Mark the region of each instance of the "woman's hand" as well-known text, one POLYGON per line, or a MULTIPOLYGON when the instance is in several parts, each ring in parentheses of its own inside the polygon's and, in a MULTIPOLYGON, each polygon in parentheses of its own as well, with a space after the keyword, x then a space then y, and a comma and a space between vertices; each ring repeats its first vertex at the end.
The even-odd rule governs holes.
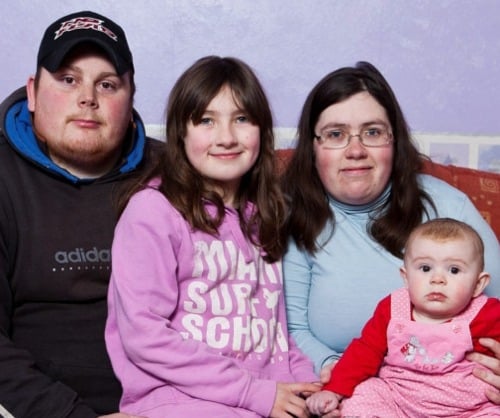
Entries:
POLYGON ((473 361, 483 366, 488 369, 476 368, 473 371, 474 376, 490 384, 498 390, 496 391, 492 388, 486 390, 486 395, 490 401, 497 405, 500 405, 500 342, 497 341, 491 338, 480 338, 479 340, 480 344, 489 349, 494 353, 494 357, 489 356, 476 352, 470 353, 467 357, 468 360, 473 361))
POLYGON ((334 360, 333 362, 328 364, 321 369, 320 374, 320 381, 323 385, 328 383, 330 379, 331 376, 331 372, 338 360, 334 360))
POLYGON ((306 418, 310 417, 303 394, 308 393, 314 393, 320 390, 320 386, 314 383, 277 383, 277 388, 276 397, 271 411, 270 418, 290 418, 290 416, 298 418, 306 418))

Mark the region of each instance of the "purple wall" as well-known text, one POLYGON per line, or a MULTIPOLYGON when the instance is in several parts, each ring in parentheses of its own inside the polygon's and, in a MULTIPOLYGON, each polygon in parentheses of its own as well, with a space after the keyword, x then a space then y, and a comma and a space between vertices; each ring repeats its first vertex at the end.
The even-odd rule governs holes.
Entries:
POLYGON ((295 127, 305 96, 316 82, 328 72, 340 66, 353 64, 359 60, 369 60, 383 72, 395 90, 412 129, 419 132, 500 135, 500 1, 491 0, 245 0, 145 0, 97 1, 19 0, 1 2, 0 46, 2 54, 2 67, 0 71, 0 98, 4 97, 15 88, 25 83, 27 76, 35 70, 35 57, 42 32, 49 23, 63 14, 86 8, 106 14, 120 22, 125 29, 135 56, 138 88, 136 106, 147 124, 162 124, 166 98, 174 81, 188 65, 201 56, 212 54, 237 56, 248 62, 258 73, 267 91, 274 111, 277 127, 295 127))

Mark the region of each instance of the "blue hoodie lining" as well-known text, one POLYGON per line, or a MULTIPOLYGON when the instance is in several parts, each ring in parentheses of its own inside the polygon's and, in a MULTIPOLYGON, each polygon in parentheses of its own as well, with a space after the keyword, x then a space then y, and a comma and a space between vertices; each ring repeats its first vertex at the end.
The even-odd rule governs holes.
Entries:
MULTIPOLYGON (((5 123, 6 132, 12 145, 24 156, 50 171, 57 173, 67 179, 74 183, 82 183, 94 180, 92 179, 80 179, 56 164, 41 150, 34 134, 31 119, 31 114, 28 109, 27 100, 23 100, 12 105, 6 114, 5 123)), ((145 131, 142 122, 135 117, 136 130, 133 148, 126 158, 120 168, 120 173, 125 173, 131 171, 139 164, 143 157, 145 140, 145 131)))

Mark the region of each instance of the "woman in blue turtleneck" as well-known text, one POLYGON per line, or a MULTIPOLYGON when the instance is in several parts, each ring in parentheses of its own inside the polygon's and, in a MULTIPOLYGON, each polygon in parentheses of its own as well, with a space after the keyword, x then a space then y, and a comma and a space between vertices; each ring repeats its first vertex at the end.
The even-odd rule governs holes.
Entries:
MULTIPOLYGON (((354 67, 341 68, 325 76, 311 91, 304 105, 299 123, 297 147, 283 178, 283 187, 290 200, 290 214, 282 238, 290 243, 284 258, 284 276, 288 318, 290 331, 301 349, 314 361, 316 369, 326 380, 332 365, 352 339, 357 337, 380 298, 404 284, 398 272, 402 262, 402 250, 410 231, 424 220, 439 217, 450 217, 466 222, 478 231, 485 243, 485 268, 493 278, 500 278, 500 248, 496 236, 466 195, 435 177, 419 174, 423 158, 412 142, 404 116, 391 88, 378 70, 368 63, 360 62, 354 67)), ((490 340, 485 343, 497 354, 497 359, 482 357, 481 362, 491 370, 492 383, 500 389, 500 343, 490 340)), ((500 297, 500 280, 493 280, 485 292, 492 296, 500 297)), ((500 404, 500 399, 493 396, 492 401, 500 404)))

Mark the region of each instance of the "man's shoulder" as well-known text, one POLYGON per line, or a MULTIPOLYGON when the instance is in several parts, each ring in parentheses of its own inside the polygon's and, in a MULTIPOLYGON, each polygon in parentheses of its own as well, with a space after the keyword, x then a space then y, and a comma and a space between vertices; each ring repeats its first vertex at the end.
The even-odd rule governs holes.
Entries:
MULTIPOLYGON (((4 132, 0 132, 0 160, 3 161, 6 159, 10 159, 14 155, 14 151, 11 145, 6 137, 3 133, 4 132)), ((1 162, 0 165, 1 167, 1 162)))
POLYGON ((2 119, 2 123, 6 112, 14 103, 24 100, 26 100, 27 96, 26 87, 22 86, 15 90, 2 101, 0 105, 0 118, 2 119))

